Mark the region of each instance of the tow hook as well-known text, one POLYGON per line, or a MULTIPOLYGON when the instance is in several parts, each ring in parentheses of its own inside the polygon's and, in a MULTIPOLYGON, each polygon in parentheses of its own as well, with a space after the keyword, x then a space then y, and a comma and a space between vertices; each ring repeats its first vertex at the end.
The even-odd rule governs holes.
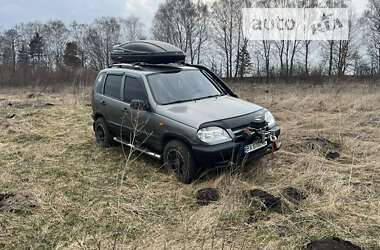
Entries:
POLYGON ((276 143, 278 140, 278 138, 274 135, 270 135, 270 140, 272 144, 272 159, 274 159, 274 155, 276 143))

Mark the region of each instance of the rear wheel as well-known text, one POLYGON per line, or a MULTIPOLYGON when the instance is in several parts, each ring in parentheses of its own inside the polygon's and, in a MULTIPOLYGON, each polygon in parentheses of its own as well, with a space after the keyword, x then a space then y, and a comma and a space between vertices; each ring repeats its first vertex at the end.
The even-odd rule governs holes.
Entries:
POLYGON ((173 173, 181 183, 189 184, 196 178, 197 170, 197 165, 188 146, 182 142, 177 140, 173 140, 168 143, 165 147, 163 155, 165 165, 169 172, 173 173))
POLYGON ((96 138, 97 143, 102 147, 110 147, 114 144, 113 142, 113 138, 111 134, 108 129, 107 125, 104 119, 105 118, 99 117, 95 122, 94 126, 94 130, 96 138))

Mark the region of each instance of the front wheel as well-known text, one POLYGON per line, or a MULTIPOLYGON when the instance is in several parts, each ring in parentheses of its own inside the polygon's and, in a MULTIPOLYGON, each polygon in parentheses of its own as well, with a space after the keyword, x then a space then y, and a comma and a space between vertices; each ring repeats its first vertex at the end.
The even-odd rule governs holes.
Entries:
POLYGON ((168 143, 165 147, 163 155, 164 163, 169 172, 174 173, 178 180, 185 184, 189 184, 196 178, 197 170, 197 165, 188 146, 181 141, 173 140, 168 143))

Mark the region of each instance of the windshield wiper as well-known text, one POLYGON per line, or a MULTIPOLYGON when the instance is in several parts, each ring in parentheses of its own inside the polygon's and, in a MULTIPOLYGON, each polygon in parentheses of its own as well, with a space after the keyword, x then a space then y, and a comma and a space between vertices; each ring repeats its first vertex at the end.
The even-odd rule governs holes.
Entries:
POLYGON ((179 100, 164 104, 163 105, 180 104, 178 103, 181 103, 190 102, 194 100, 191 99, 189 100, 179 100))
POLYGON ((204 97, 196 98, 185 100, 179 100, 164 104, 162 105, 169 105, 183 103, 188 102, 197 101, 201 100, 215 97, 220 97, 224 95, 220 94, 218 95, 212 95, 204 97))
POLYGON ((223 95, 219 94, 217 95, 212 95, 204 97, 192 99, 192 101, 196 101, 200 100, 207 99, 215 97, 220 97, 223 95))

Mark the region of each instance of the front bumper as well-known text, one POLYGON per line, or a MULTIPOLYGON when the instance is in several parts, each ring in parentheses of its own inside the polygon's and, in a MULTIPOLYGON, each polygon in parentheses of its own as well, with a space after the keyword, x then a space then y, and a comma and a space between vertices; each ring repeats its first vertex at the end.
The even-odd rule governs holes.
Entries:
MULTIPOLYGON (((194 156, 198 164, 203 167, 212 168, 221 168, 241 165, 243 161, 248 162, 261 157, 270 153, 278 151, 281 147, 281 143, 275 142, 272 149, 272 143, 268 141, 268 145, 263 148, 257 150, 250 153, 246 156, 244 153, 244 147, 250 143, 242 141, 232 141, 230 142, 212 146, 208 145, 194 145, 192 148, 194 156)), ((280 135, 280 128, 276 126, 276 127, 270 130, 271 134, 276 136, 278 138, 280 135)))

